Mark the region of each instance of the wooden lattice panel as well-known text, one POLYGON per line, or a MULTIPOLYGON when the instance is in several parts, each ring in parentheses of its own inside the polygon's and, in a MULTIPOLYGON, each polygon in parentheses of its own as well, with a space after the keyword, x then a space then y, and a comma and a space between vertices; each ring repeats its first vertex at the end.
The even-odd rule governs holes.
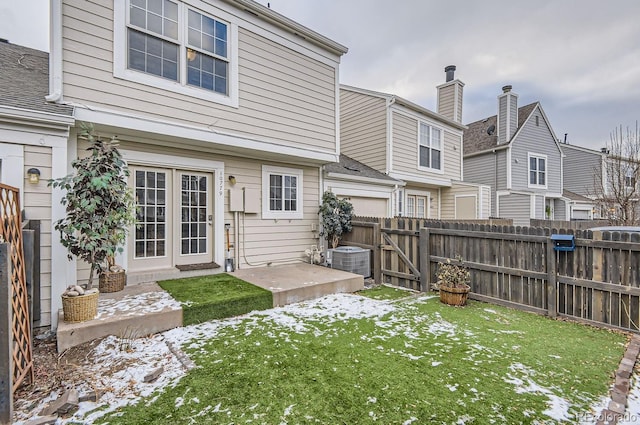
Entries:
POLYGON ((33 382, 34 377, 31 332, 23 248, 19 194, 19 190, 6 185, 0 184, 0 237, 11 246, 10 260, 11 266, 11 283, 12 287, 11 294, 13 342, 13 389, 17 388, 24 382, 27 377, 33 382))

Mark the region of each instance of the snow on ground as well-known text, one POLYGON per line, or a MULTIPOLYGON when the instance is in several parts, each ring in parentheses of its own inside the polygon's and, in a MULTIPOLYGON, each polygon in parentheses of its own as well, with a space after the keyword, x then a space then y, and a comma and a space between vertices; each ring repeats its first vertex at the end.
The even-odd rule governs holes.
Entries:
MULTIPOLYGON (((175 329, 148 338, 132 339, 112 337, 105 338, 93 351, 90 360, 84 365, 88 379, 85 388, 79 388, 81 394, 95 388, 104 389, 97 403, 83 402, 73 417, 63 420, 58 420, 57 425, 91 423, 96 419, 124 405, 137 403, 142 397, 146 397, 167 386, 174 386, 186 373, 185 368, 168 346, 198 349, 224 329, 241 327, 247 334, 259 329, 264 330, 263 324, 272 323, 285 330, 296 333, 321 332, 314 326, 318 323, 325 325, 346 320, 367 318, 374 319, 377 327, 376 335, 365 338, 385 339, 400 335, 406 339, 405 350, 390 350, 387 355, 398 355, 415 360, 434 353, 410 353, 413 349, 411 342, 422 337, 416 331, 416 326, 438 337, 442 336, 444 342, 474 335, 446 321, 438 315, 432 316, 405 314, 416 307, 416 303, 425 302, 425 296, 400 304, 390 301, 382 301, 349 294, 334 294, 315 300, 262 311, 256 311, 240 317, 214 321, 175 329), (161 366, 165 370, 155 382, 143 383, 144 377, 161 366)), ((505 382, 514 386, 514 392, 528 392, 542 394, 548 398, 548 409, 543 413, 554 420, 569 420, 569 403, 552 388, 547 388, 533 380, 535 372, 520 363, 513 364, 505 382)), ((474 361, 479 352, 488 358, 498 354, 489 348, 470 343, 469 360, 474 361)), ((640 383, 636 383, 630 402, 630 411, 640 416, 640 383)), ((52 400, 56 399, 60 394, 53 394, 30 412, 38 413, 52 400)), ((171 308, 178 304, 169 299, 147 300, 151 304, 157 302, 166 307, 171 308)), ((193 403, 195 399, 186 395, 176 398, 176 408, 185 403, 193 403)), ((440 352, 447 349, 448 345, 437 341, 434 345, 434 351, 440 352)), ((469 415, 457 418, 457 423, 463 424, 474 421, 469 415)), ((29 418, 28 412, 17 412, 18 420, 23 421, 29 418)), ((291 405, 283 412, 282 419, 286 418, 295 406, 291 405)), ((447 386, 449 391, 458 391, 458 384, 453 383, 447 386)), ((494 310, 484 309, 493 317, 500 316, 494 310)), ((437 368, 442 362, 433 360, 430 365, 437 368)), ((124 310, 131 301, 130 309, 134 309, 133 301, 126 300, 124 310)), ((410 424, 417 419, 411 416, 405 423, 410 424)), ((123 306, 106 306, 107 310, 123 306)), ((370 403, 375 404, 375 399, 369 398, 370 403)))
POLYGON ((99 302, 97 320, 104 320, 114 315, 123 316, 139 316, 143 314, 158 312, 165 309, 178 310, 182 306, 166 292, 162 291, 152 291, 134 295, 128 295, 120 299, 101 299, 99 302))
MULTIPOLYGON (((74 416, 65 420, 58 420, 57 424, 74 423, 90 423, 97 418, 122 406, 137 402, 140 398, 151 395, 155 390, 174 384, 185 374, 183 366, 169 349, 161 335, 135 339, 123 339, 113 336, 108 337, 95 347, 86 363, 82 365, 85 371, 86 381, 76 388, 81 395, 99 389, 100 397, 97 403, 91 402, 81 402, 74 416), (162 366, 164 370, 156 381, 149 383, 143 382, 145 376, 162 366)), ((47 405, 50 400, 54 400, 61 395, 53 393, 31 412, 38 414, 47 405)), ((18 425, 29 418, 28 412, 17 412, 18 425)))

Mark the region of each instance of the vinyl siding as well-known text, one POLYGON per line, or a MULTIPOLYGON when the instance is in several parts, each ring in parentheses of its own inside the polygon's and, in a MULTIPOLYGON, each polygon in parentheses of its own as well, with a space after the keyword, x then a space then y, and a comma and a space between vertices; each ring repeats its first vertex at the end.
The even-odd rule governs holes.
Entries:
POLYGON ((51 188, 47 186, 47 182, 52 176, 52 152, 50 147, 40 146, 24 145, 24 177, 29 168, 35 167, 41 171, 40 182, 36 185, 24 181, 24 201, 25 219, 30 220, 40 220, 41 224, 40 247, 40 288, 41 294, 40 298, 41 312, 40 322, 36 322, 36 326, 48 326, 51 322, 51 253, 52 231, 52 214, 51 209, 52 201, 51 188))
POLYGON ((483 185, 480 189, 481 193, 481 198, 482 200, 480 204, 480 214, 479 218, 485 219, 491 217, 493 213, 492 212, 492 206, 494 205, 494 201, 492 199, 492 194, 490 186, 483 185))
POLYGON ((488 186, 491 193, 490 203, 491 207, 490 216, 496 216, 496 190, 502 190, 506 189, 506 179, 505 162, 506 154, 503 150, 496 153, 491 153, 470 157, 464 159, 464 181, 488 186))
POLYGON ((594 179, 602 174, 602 157, 600 153, 596 152, 589 152, 575 148, 570 145, 563 144, 561 147, 565 156, 563 164, 564 188, 565 189, 584 196, 593 196, 597 193, 594 188, 594 179))
POLYGON ((459 110, 457 120, 458 122, 462 122, 462 116, 464 103, 463 102, 463 92, 464 88, 461 84, 458 89, 458 108, 459 110))
POLYGON ((561 154, 554 140, 552 133, 546 124, 538 109, 535 109, 530 118, 525 124, 522 130, 512 144, 512 156, 511 160, 512 174, 512 189, 532 191, 536 193, 553 193, 558 194, 562 192, 561 165, 561 154), (546 168, 546 175, 547 189, 542 189, 528 186, 529 176, 529 163, 528 154, 547 155, 546 168), (540 115, 538 127, 535 123, 535 116, 540 115))
POLYGON ((189 125, 204 126, 249 137, 257 137, 286 146, 303 147, 326 152, 336 152, 336 123, 335 112, 336 68, 299 53, 242 27, 244 21, 240 21, 238 33, 238 68, 239 108, 229 107, 212 102, 117 78, 113 74, 113 4, 81 0, 65 0, 63 7, 63 76, 65 100, 127 113, 189 125))
POLYGON ((441 192, 441 219, 456 219, 456 196, 465 195, 470 195, 475 196, 476 202, 476 218, 478 214, 478 208, 480 200, 479 197, 479 187, 461 183, 454 183, 451 188, 443 188, 441 192))
POLYGON ((462 154, 461 133, 453 133, 440 124, 426 119, 419 121, 440 129, 443 133, 443 143, 441 147, 443 158, 443 168, 444 174, 438 171, 429 171, 418 167, 419 160, 418 119, 393 111, 392 116, 392 167, 393 171, 412 174, 418 177, 426 177, 431 176, 458 180, 462 180, 460 155, 462 154))
POLYGON ((498 100, 498 115, 497 119, 498 123, 497 125, 498 137, 498 144, 506 143, 510 139, 506 132, 507 122, 508 117, 507 114, 507 96, 501 96, 498 100))
POLYGON ((416 119, 393 111, 392 116, 392 169, 396 171, 418 173, 418 124, 416 119))
POLYGON ((342 89, 340 93, 340 149, 342 153, 381 172, 387 172, 386 157, 387 129, 386 99, 381 98, 342 89))
MULTIPOLYGON (((262 219, 260 214, 244 214, 244 224, 242 219, 243 213, 238 213, 239 241, 234 240, 235 231, 234 214, 229 211, 229 197, 228 192, 231 186, 225 178, 224 199, 224 223, 231 223, 230 238, 232 244, 240 243, 240 259, 235 259, 237 266, 265 265, 269 262, 275 263, 305 260, 304 250, 313 245, 318 245, 319 241, 312 232, 312 224, 318 224, 319 192, 319 169, 315 167, 302 167, 296 164, 269 163, 235 157, 218 155, 213 152, 194 151, 142 144, 121 140, 120 147, 124 150, 140 151, 166 155, 171 157, 194 158, 224 162, 224 174, 236 176, 236 188, 255 189, 262 197, 262 165, 272 165, 303 170, 303 219, 262 219)), ((86 283, 89 273, 89 265, 79 260, 77 264, 78 278, 79 283, 86 283)), ((85 141, 78 143, 78 153, 83 153, 87 146, 85 141)), ((221 238, 225 235, 218 235, 214 233, 213 238, 221 238)), ((98 284, 94 277, 94 285, 98 284)))
POLYGON ((553 202, 554 214, 553 216, 554 220, 567 220, 570 219, 566 217, 566 206, 565 201, 564 201, 560 199, 554 199, 553 202))
MULTIPOLYGON (((407 195, 413 195, 424 196, 428 197, 430 206, 427 213, 427 218, 436 219, 440 219, 439 212, 439 201, 440 203, 439 190, 436 188, 426 188, 423 186, 412 184, 407 184, 404 188, 405 200, 407 195)), ((406 202, 405 207, 406 209, 406 202)))
POLYGON ((447 117, 451 119, 455 119, 455 87, 454 83, 449 85, 438 90, 438 113, 447 117))
MULTIPOLYGON (((530 208, 531 198, 529 195, 519 194, 511 194, 507 195, 499 196, 499 216, 502 218, 512 218, 515 226, 528 226, 530 223, 530 208)), ((542 205, 544 208, 544 203, 542 205)))

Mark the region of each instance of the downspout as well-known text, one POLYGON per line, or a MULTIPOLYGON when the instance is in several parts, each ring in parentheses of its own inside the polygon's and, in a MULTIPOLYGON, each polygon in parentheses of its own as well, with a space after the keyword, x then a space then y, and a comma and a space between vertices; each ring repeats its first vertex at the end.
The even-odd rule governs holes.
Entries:
POLYGON ((497 190, 498 184, 498 158, 497 151, 493 149, 495 161, 494 162, 494 184, 495 202, 495 206, 496 216, 499 216, 498 209, 499 206, 497 193, 498 189, 497 190))
POLYGON ((62 0, 51 0, 50 5, 50 18, 51 32, 49 62, 49 95, 45 96, 46 102, 54 102, 58 103, 62 101, 62 12, 62 0))
POLYGON ((387 140, 386 146, 387 150, 387 155, 386 174, 388 175, 393 169, 393 140, 392 135, 393 121, 391 107, 395 102, 395 97, 391 97, 393 98, 387 100, 387 126, 386 130, 387 134, 386 136, 387 140))

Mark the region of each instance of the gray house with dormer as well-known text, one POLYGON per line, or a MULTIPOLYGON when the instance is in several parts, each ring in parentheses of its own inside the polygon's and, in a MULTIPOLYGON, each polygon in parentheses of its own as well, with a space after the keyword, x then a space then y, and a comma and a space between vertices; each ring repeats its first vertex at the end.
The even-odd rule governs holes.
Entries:
POLYGON ((568 220, 570 216, 568 199, 563 194, 563 155, 557 138, 540 103, 536 102, 520 107, 518 105, 518 95, 513 92, 511 86, 504 86, 503 93, 498 96, 498 110, 496 115, 468 124, 468 128, 464 131, 464 153, 463 157, 464 181, 491 186, 492 216, 513 219, 515 225, 529 225, 531 219, 545 219, 568 220))

